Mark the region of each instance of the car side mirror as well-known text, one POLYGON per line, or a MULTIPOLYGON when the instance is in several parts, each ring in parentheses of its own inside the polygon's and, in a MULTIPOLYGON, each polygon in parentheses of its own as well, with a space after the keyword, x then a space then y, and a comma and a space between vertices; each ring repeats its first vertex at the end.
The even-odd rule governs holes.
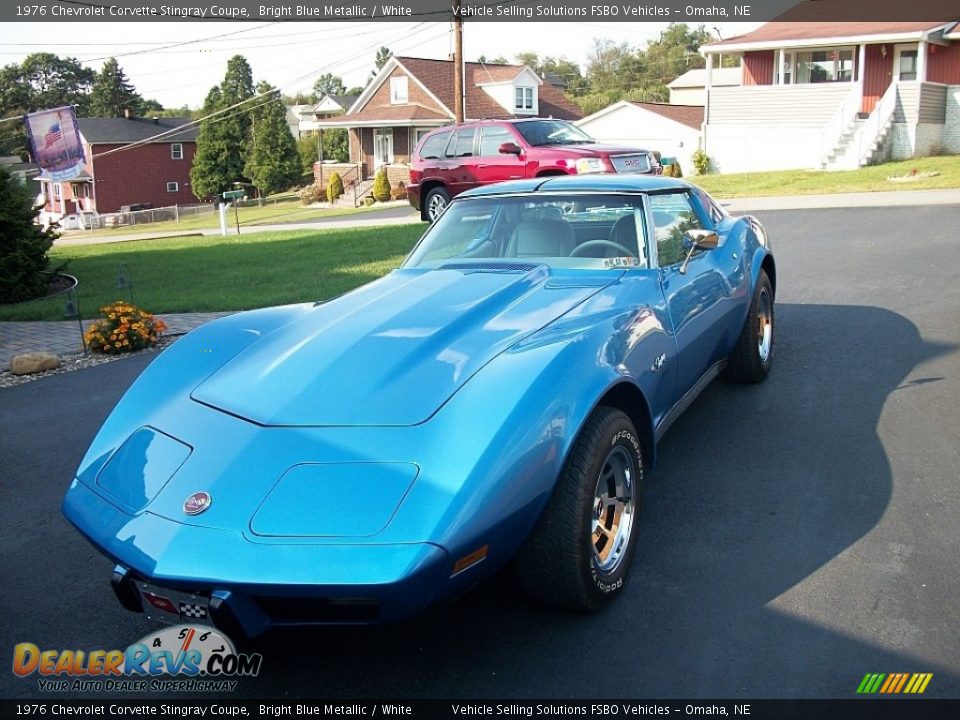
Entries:
POLYGON ((706 250, 712 250, 719 246, 719 236, 715 231, 704 229, 689 229, 684 232, 685 238, 691 243, 690 248, 679 270, 680 274, 685 274, 688 263, 691 258, 694 251, 698 248, 706 250))
POLYGON ((506 142, 501 144, 498 150, 500 154, 509 154, 520 155, 522 151, 520 147, 515 143, 510 142, 506 142))

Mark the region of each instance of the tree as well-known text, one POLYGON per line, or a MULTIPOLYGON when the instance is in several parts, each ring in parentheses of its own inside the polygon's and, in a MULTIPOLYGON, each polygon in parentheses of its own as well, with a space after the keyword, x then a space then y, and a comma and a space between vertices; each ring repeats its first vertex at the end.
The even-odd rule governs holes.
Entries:
MULTIPOLYGON (((231 188, 240 173, 234 173, 238 149, 230 144, 230 140, 224 132, 223 123, 218 121, 220 115, 210 119, 201 122, 197 140, 197 149, 190 172, 191 188, 195 196, 200 200, 231 188)), ((222 108, 222 94, 219 87, 214 87, 208 93, 202 111, 203 117, 211 114, 222 108)))
POLYGON ((278 91, 262 81, 257 87, 257 94, 269 99, 254 112, 254 130, 252 148, 245 166, 245 173, 252 181, 262 195, 268 195, 287 188, 299 182, 302 168, 300 156, 286 120, 286 109, 278 91))
POLYGON ((368 79, 368 83, 373 80, 373 79, 382 68, 393 55, 392 51, 388 48, 382 45, 378 50, 375 57, 375 67, 372 71, 368 79))
MULTIPOLYGON (((220 131, 233 150, 230 159, 229 170, 236 180, 244 179, 243 168, 247 158, 252 130, 251 108, 257 105, 258 101, 243 104, 234 110, 224 113, 221 119, 223 126, 220 131)), ((228 61, 226 73, 220 87, 221 95, 221 108, 226 109, 252 98, 255 93, 251 67, 243 55, 235 55, 228 61)))
POLYGON ((110 58, 105 62, 101 71, 96 77, 91 89, 90 108, 90 115, 94 117, 111 118, 123 116, 124 110, 128 109, 136 114, 141 114, 143 109, 143 100, 127 77, 122 69, 114 58, 110 58))
MULTIPOLYGON (((95 71, 83 67, 75 58, 62 58, 50 53, 33 53, 25 58, 21 64, 10 64, 0 69, 0 117, 16 116, 39 110, 76 104, 78 116, 85 114, 89 104, 89 91, 95 77, 95 71)), ((0 123, 0 154, 17 154, 25 160, 28 155, 26 136, 22 123, 0 123)))
POLYGON ((44 293, 47 285, 46 278, 39 273, 47 268, 49 261, 47 253, 57 235, 52 227, 45 230, 35 223, 36 214, 39 207, 34 204, 34 193, 10 175, 6 168, 0 165, 0 303, 11 303, 38 297, 44 293))
POLYGON ((316 80, 313 86, 315 101, 318 101, 327 95, 341 95, 345 93, 345 87, 340 77, 334 75, 329 73, 325 73, 316 80))
POLYGON ((225 76, 220 85, 211 89, 208 94, 202 112, 204 117, 219 111, 224 111, 207 120, 201 122, 197 140, 197 149, 190 175, 192 190, 195 196, 202 199, 231 188, 233 184, 247 179, 244 170, 249 152, 252 125, 251 110, 260 100, 245 102, 254 96, 252 71, 244 56, 235 55, 228 62, 225 76))

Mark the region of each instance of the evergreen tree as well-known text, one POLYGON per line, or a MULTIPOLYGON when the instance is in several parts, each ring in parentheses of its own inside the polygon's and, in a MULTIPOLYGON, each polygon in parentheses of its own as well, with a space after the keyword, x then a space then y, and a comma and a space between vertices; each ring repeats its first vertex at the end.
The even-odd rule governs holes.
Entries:
MULTIPOLYGON (((197 140, 197 149, 190 172, 191 186, 193 194, 200 200, 231 188, 233 181, 237 179, 239 174, 233 174, 230 168, 235 164, 236 148, 230 145, 230 141, 223 132, 223 122, 218 122, 219 116, 215 116, 209 120, 201 122, 197 140)), ((203 116, 210 115, 223 107, 221 89, 215 86, 208 93, 202 111, 203 116)))
POLYGON ((49 261, 47 255, 56 235, 52 228, 45 230, 35 223, 37 208, 34 204, 34 193, 11 176, 4 166, 0 165, 0 303, 9 303, 30 299, 42 295, 47 285, 46 278, 39 272, 46 269, 49 261))
POLYGON ((90 115, 94 117, 110 118, 123 116, 124 110, 128 108, 135 114, 140 114, 143 109, 143 100, 127 77, 122 69, 113 57, 105 62, 101 71, 97 76, 92 86, 90 104, 90 115))
POLYGON ((244 167, 249 152, 252 122, 251 111, 259 101, 255 100, 235 107, 239 103, 253 97, 254 93, 251 68, 243 56, 237 55, 228 60, 226 75, 220 85, 211 89, 207 96, 202 112, 203 117, 218 111, 225 111, 201 123, 197 141, 197 149, 190 175, 192 190, 195 196, 202 199, 232 188, 234 182, 245 180, 244 167))
POLYGON ((326 95, 340 95, 345 93, 345 87, 340 77, 334 75, 329 73, 325 73, 316 80, 313 86, 315 101, 316 103, 326 95))
MULTIPOLYGON (((252 101, 224 114, 221 121, 221 133, 236 151, 227 167, 236 180, 244 179, 243 168, 248 155, 252 129, 251 109, 257 105, 259 101, 252 101)), ((222 108, 230 107, 253 97, 255 93, 251 67, 243 56, 235 55, 228 61, 226 73, 220 87, 222 108)))
POLYGON ((257 87, 257 93, 263 98, 269 98, 264 104, 260 105, 254 113, 253 121, 254 129, 252 148, 245 166, 245 173, 251 180, 262 196, 268 195, 287 188, 299 182, 302 168, 297 146, 286 121, 286 108, 278 91, 262 81, 257 87))

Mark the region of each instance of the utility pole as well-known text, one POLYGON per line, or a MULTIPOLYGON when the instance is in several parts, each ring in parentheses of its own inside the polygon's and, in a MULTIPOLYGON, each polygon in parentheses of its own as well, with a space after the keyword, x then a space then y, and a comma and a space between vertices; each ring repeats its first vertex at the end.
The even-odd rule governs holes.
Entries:
POLYGON ((464 122, 465 113, 464 104, 464 91, 462 34, 463 30, 462 17, 457 9, 454 9, 453 31, 454 33, 454 80, 455 106, 454 110, 456 123, 460 123, 464 122))

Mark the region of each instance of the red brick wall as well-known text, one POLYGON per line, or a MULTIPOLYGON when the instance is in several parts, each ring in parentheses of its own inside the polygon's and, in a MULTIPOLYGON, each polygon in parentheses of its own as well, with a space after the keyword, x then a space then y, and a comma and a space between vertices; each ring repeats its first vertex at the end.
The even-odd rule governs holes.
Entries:
POLYGON ((758 85, 773 85, 774 59, 775 55, 774 51, 764 51, 748 52, 744 54, 742 62, 743 72, 743 85, 747 86, 758 85))
MULTIPOLYGON (((137 203, 149 203, 154 208, 174 205, 195 204, 199 201, 191 191, 189 174, 196 148, 195 143, 183 143, 183 160, 171 159, 171 143, 161 142, 143 145, 136 148, 93 159, 96 210, 100 213, 118 212, 121 206, 137 203), (166 192, 166 182, 178 182, 179 188, 177 192, 166 192)), ((92 149, 94 155, 119 147, 118 145, 95 145, 92 149)))
MULTIPOLYGON (((441 107, 427 94, 413 78, 408 78, 408 104, 418 104, 435 111, 446 114, 445 110, 441 107)), ((390 79, 387 78, 363 107, 358 109, 357 113, 367 108, 376 108, 391 105, 390 98, 390 79)), ((390 78, 407 76, 401 69, 397 68, 391 73, 390 78)))

